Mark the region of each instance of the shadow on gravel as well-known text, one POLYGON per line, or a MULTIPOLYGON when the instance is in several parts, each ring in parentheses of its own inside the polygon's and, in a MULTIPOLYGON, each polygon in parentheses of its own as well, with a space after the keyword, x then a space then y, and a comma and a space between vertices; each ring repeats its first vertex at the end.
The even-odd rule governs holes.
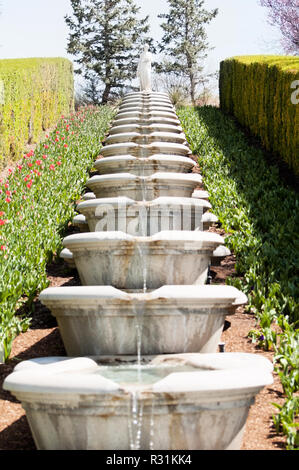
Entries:
POLYGON ((29 425, 26 416, 22 416, 22 417, 6 428, 0 433, 0 450, 11 451, 20 451, 18 450, 27 451, 36 450, 36 447, 34 443, 29 425))

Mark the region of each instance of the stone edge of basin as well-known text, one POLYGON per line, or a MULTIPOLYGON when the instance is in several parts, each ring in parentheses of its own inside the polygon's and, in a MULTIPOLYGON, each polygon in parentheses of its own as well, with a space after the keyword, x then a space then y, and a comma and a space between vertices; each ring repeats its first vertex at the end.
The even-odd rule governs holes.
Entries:
MULTIPOLYGON (((149 365, 156 366, 171 364, 177 359, 179 365, 188 364, 201 369, 200 371, 184 372, 175 372, 160 380, 151 386, 142 386, 141 391, 149 391, 154 394, 171 393, 173 399, 178 396, 190 393, 200 398, 204 397, 212 399, 213 395, 234 394, 250 392, 257 390, 273 383, 273 364, 266 358, 252 354, 242 353, 222 353, 202 354, 191 353, 157 356, 151 356, 149 365)), ((96 357, 70 358, 57 358, 53 357, 26 361, 17 365, 13 372, 4 381, 3 388, 12 392, 21 400, 36 401, 36 396, 55 399, 59 395, 61 400, 69 401, 73 399, 78 400, 80 395, 100 395, 118 393, 126 393, 132 388, 128 386, 120 386, 115 382, 105 378, 99 374, 93 374, 99 368, 96 357)), ((126 357, 121 356, 117 359, 125 361, 126 357)), ((102 357, 97 360, 104 362, 106 358, 102 357)))
MULTIPOLYGON (((126 197, 104 198, 93 199, 79 203, 76 208, 79 211, 83 211, 95 209, 100 206, 110 205, 116 208, 120 205, 122 209, 125 204, 126 207, 135 205, 138 207, 144 206, 149 208, 159 206, 167 206, 174 205, 180 208, 184 206, 189 207, 195 208, 200 207, 204 209, 208 210, 212 208, 211 204, 206 200, 202 199, 198 199, 179 197, 169 197, 160 197, 153 200, 147 201, 136 201, 132 199, 126 197)), ((205 221, 213 221, 219 220, 214 215, 210 213, 205 213, 210 215, 205 216, 205 221)))
POLYGON ((106 249, 112 248, 113 243, 118 249, 121 244, 127 244, 132 246, 136 243, 148 245, 153 249, 159 249, 159 245, 168 245, 173 248, 181 249, 185 249, 184 243, 177 244, 177 242, 185 242, 188 248, 191 242, 195 249, 197 244, 200 245, 196 248, 215 250, 217 246, 224 244, 224 238, 217 234, 211 232, 189 231, 162 231, 149 237, 137 237, 118 231, 113 232, 97 232, 76 234, 68 236, 63 240, 63 246, 71 251, 78 249, 83 249, 101 246, 101 248, 106 249))
POLYGON ((82 304, 87 305, 93 305, 107 302, 108 306, 111 301, 126 303, 147 303, 162 304, 173 303, 177 306, 181 304, 186 305, 195 303, 198 308, 211 304, 216 305, 243 305, 247 303, 247 296, 233 286, 219 285, 178 285, 174 286, 164 286, 148 293, 131 293, 109 286, 81 286, 59 287, 50 287, 41 292, 39 299, 44 305, 50 305, 61 302, 76 306, 82 304))
POLYGON ((94 184, 112 182, 136 181, 137 182, 145 181, 150 183, 153 182, 166 181, 191 182, 200 184, 202 183, 202 179, 201 175, 192 173, 188 174, 182 173, 157 172, 150 176, 143 177, 129 173, 118 173, 102 175, 96 175, 89 179, 86 184, 89 186, 94 184))
POLYGON ((132 155, 122 155, 116 156, 118 155, 106 157, 95 161, 94 164, 95 168, 100 167, 104 165, 109 165, 109 163, 120 162, 126 163, 132 161, 145 163, 154 161, 176 162, 187 163, 194 167, 196 166, 196 162, 194 162, 191 158, 178 155, 157 154, 146 158, 139 158, 132 155))

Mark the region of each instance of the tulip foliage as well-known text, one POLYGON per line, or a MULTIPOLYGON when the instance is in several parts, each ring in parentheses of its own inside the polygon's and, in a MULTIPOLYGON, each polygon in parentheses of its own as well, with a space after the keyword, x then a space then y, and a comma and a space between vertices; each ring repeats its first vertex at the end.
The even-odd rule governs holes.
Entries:
POLYGON ((274 359, 286 398, 285 404, 279 407, 279 413, 273 420, 278 431, 286 435, 287 445, 290 449, 299 447, 297 418, 299 410, 299 304, 298 251, 299 201, 297 192, 281 180, 277 166, 269 165, 262 150, 255 145, 251 145, 232 118, 225 116, 219 109, 211 107, 202 108, 181 108, 178 113, 193 153, 199 156, 199 163, 214 212, 218 217, 227 233, 226 244, 236 256, 236 276, 227 281, 246 293, 249 299, 248 310, 256 316, 258 328, 248 333, 261 348, 274 351, 274 359))
POLYGON ((78 200, 88 177, 88 170, 92 165, 101 148, 101 138, 103 138, 114 112, 110 107, 94 108, 89 106, 66 118, 62 116, 54 131, 36 149, 23 156, 23 160, 14 168, 9 169, 7 178, 0 180, 0 344, 4 345, 5 357, 9 356, 13 338, 29 326, 29 320, 15 313, 25 303, 29 308, 36 294, 48 285, 46 270, 47 264, 61 249, 61 242, 64 231, 75 212, 75 201, 78 200))

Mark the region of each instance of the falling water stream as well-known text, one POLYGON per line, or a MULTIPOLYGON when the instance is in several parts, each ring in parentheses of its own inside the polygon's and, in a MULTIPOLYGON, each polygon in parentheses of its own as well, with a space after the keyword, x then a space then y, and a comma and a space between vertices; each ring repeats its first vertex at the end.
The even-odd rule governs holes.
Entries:
MULTIPOLYGON (((141 439, 142 435, 143 411, 143 402, 137 389, 131 392, 130 403, 130 411, 131 419, 129 419, 129 427, 130 449, 133 450, 140 450, 141 439)), ((139 305, 135 307, 136 330, 137 346, 137 360, 138 382, 140 385, 142 382, 142 336, 145 309, 144 308, 145 303, 143 300, 139 305)), ((143 286, 143 294, 147 294, 147 255, 142 242, 137 244, 138 257, 142 266, 143 286)), ((147 199, 147 195, 145 175, 145 165, 143 160, 144 154, 143 148, 141 148, 139 157, 141 157, 140 164, 142 169, 141 174, 141 182, 142 200, 144 203, 147 199)), ((147 209, 138 213, 139 221, 139 230, 140 236, 145 237, 147 236, 147 209)), ((154 411, 154 405, 152 401, 152 413, 150 427, 150 433, 152 436, 154 423, 153 421, 154 411)), ((152 447, 153 440, 150 436, 150 447, 152 447)))

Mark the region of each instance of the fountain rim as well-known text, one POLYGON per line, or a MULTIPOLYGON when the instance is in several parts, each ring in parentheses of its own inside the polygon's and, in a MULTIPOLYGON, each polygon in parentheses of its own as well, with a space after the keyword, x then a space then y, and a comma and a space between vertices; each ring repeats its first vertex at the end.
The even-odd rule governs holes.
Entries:
POLYGON ((129 125, 138 123, 143 126, 146 126, 150 124, 164 124, 164 123, 180 127, 180 123, 179 119, 174 117, 172 118, 161 116, 162 117, 157 116, 155 117, 143 118, 137 117, 119 118, 114 120, 112 124, 113 127, 129 124, 129 125))
POLYGON ((135 138, 152 139, 157 137, 160 138, 165 138, 182 139, 186 140, 186 139, 183 133, 178 134, 170 133, 172 132, 160 131, 155 131, 149 134, 143 134, 136 132, 126 132, 118 134, 110 134, 109 137, 112 140, 122 137, 125 138, 135 138))
POLYGON ((135 206, 138 208, 145 207, 150 209, 151 208, 168 207, 172 205, 180 211, 183 207, 189 207, 193 209, 200 208, 206 209, 208 210, 212 208, 211 204, 206 200, 202 199, 198 199, 192 198, 171 196, 159 197, 153 200, 145 201, 136 201, 131 198, 119 196, 121 197, 103 198, 99 198, 86 201, 79 203, 76 208, 79 211, 90 211, 100 206, 110 205, 117 209, 121 205, 120 210, 124 209, 123 205, 125 204, 125 208, 131 208, 135 206))
POLYGON ((202 183, 202 176, 198 174, 192 173, 183 173, 157 172, 151 175, 145 176, 135 175, 131 173, 115 173, 100 175, 96 175, 89 179, 86 184, 88 186, 95 183, 97 184, 101 183, 106 184, 111 180, 111 183, 124 182, 124 181, 140 183, 142 182, 149 183, 168 182, 197 183, 199 184, 202 183))
POLYGON ((133 128, 142 130, 147 129, 151 130, 156 128, 164 130, 162 129, 166 128, 170 130, 168 132, 177 134, 178 133, 183 133, 183 128, 180 126, 172 124, 164 124, 162 123, 158 124, 154 123, 146 125, 142 124, 134 123, 130 124, 115 125, 110 128, 110 135, 112 135, 118 133, 114 131, 120 131, 124 129, 125 128, 133 128), (112 131, 114 132, 111 134, 111 130, 112 131))
POLYGON ((125 305, 134 303, 139 304, 145 303, 150 306, 152 304, 159 304, 167 306, 167 303, 175 303, 175 306, 193 304, 196 302, 196 306, 201 308, 214 303, 220 307, 224 304, 227 305, 241 305, 241 301, 245 304, 248 300, 246 295, 233 286, 225 285, 166 285, 147 293, 142 292, 132 293, 110 286, 78 286, 56 287, 50 287, 41 292, 39 298, 42 303, 48 304, 58 302, 65 302, 77 306, 81 300, 83 304, 90 302, 93 306, 96 301, 103 303, 107 302, 108 307, 112 301, 125 305), (201 302, 200 306, 197 302, 201 302))
MULTIPOLYGON (((204 399, 214 401, 225 394, 229 394, 229 400, 234 400, 236 395, 248 393, 273 383, 273 364, 266 358, 252 354, 242 353, 209 353, 205 354, 187 353, 181 354, 150 356, 143 356, 141 360, 150 360, 147 366, 154 367, 165 366, 169 360, 169 366, 189 365, 200 369, 199 371, 183 372, 173 372, 152 385, 143 385, 136 387, 139 391, 145 393, 145 400, 149 395, 159 397, 164 396, 172 402, 179 400, 182 404, 191 398, 194 405, 194 398, 198 400, 204 399)), ((121 385, 94 372, 99 372, 99 366, 110 364, 112 359, 128 365, 128 360, 135 366, 138 362, 134 356, 91 356, 78 358, 63 357, 42 358, 23 362, 17 365, 12 373, 4 381, 3 388, 16 394, 21 400, 34 402, 38 399, 52 399, 53 403, 57 403, 57 396, 60 396, 59 402, 79 401, 80 397, 88 395, 93 399, 97 396, 126 396, 136 389, 133 385, 121 385)))
POLYGON ((68 236, 63 240, 63 246, 68 249, 74 254, 72 250, 76 250, 80 251, 88 249, 99 249, 107 251, 114 249, 118 251, 121 249, 134 251, 137 245, 153 252, 157 250, 159 253, 163 248, 165 251, 165 255, 168 255, 167 250, 169 249, 179 251, 192 251, 196 250, 203 251, 214 251, 220 245, 224 245, 225 241, 223 237, 216 233, 200 231, 174 231, 162 231, 150 236, 133 236, 120 231, 106 232, 93 232, 76 234, 68 236))
POLYGON ((126 162, 132 161, 145 163, 158 161, 159 162, 169 162, 173 163, 178 162, 189 164, 194 167, 196 166, 196 162, 187 156, 166 154, 155 154, 148 157, 135 157, 137 156, 126 154, 128 155, 115 155, 104 157, 95 161, 94 164, 95 167, 119 161, 126 162))

